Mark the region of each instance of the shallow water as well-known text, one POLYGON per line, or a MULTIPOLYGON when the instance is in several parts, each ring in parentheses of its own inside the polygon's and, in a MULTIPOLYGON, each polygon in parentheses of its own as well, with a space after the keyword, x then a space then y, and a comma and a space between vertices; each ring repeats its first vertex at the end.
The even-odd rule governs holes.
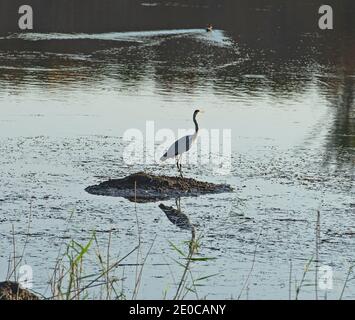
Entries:
MULTIPOLYGON (((349 266, 354 264, 355 240, 354 165, 355 139, 354 100, 355 78, 355 42, 346 36, 335 43, 316 34, 301 34, 292 44, 270 43, 265 46, 225 30, 215 30, 212 34, 196 29, 101 34, 43 34, 11 35, 0 39, 0 170, 2 181, 0 188, 0 274, 3 279, 7 270, 7 260, 12 251, 12 225, 15 229, 18 249, 25 243, 28 218, 31 213, 30 241, 26 249, 25 262, 34 268, 34 290, 48 295, 47 285, 59 248, 71 238, 85 243, 95 229, 103 249, 107 243, 109 230, 113 229, 111 245, 112 260, 130 251, 138 241, 135 208, 134 204, 120 198, 98 197, 87 194, 84 188, 109 178, 119 177, 142 170, 170 175, 176 174, 174 165, 137 164, 129 165, 122 161, 122 152, 127 143, 121 138, 126 129, 138 128, 145 132, 146 120, 154 120, 156 128, 191 128, 191 112, 197 105, 206 111, 200 118, 200 126, 206 129, 232 129, 232 168, 230 174, 222 175, 207 166, 190 165, 184 170, 186 175, 202 180, 231 184, 235 189, 234 193, 181 199, 181 208, 202 237, 200 255, 217 259, 194 264, 194 278, 215 274, 198 288, 198 296, 210 298, 289 299, 290 266, 292 261, 292 299, 296 281, 300 281, 306 264, 315 254, 316 211, 320 211, 321 243, 319 249, 319 265, 332 266, 334 273, 334 289, 326 291, 319 290, 319 297, 339 298, 349 266), (250 272, 247 288, 240 292, 250 272)), ((178 255, 170 248, 169 241, 187 249, 183 242, 189 239, 190 233, 172 224, 158 207, 158 203, 136 205, 144 254, 155 240, 145 268, 139 298, 161 298, 168 287, 168 298, 174 294, 174 279, 183 271, 173 260, 178 255)), ((132 294, 135 272, 135 266, 125 266, 124 271, 126 277, 125 288, 128 298, 132 294)), ((300 298, 315 298, 315 286, 306 286, 301 290, 300 298)), ((306 277, 306 284, 314 284, 316 267, 313 263, 306 277)), ((351 282, 344 293, 344 298, 354 298, 355 286, 351 282)), ((130 256, 126 262, 135 263, 136 256, 130 256)), ((175 201, 166 201, 164 205, 174 205, 175 201)), ((122 276, 123 266, 117 273, 122 276)))

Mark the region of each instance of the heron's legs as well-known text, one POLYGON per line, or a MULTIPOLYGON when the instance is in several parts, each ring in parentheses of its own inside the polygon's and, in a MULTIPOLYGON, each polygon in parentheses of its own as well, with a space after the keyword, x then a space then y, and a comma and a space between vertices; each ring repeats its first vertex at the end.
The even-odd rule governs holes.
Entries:
POLYGON ((176 208, 177 206, 177 211, 180 211, 181 213, 181 206, 180 202, 181 198, 179 197, 177 198, 175 198, 176 208))
POLYGON ((179 172, 180 172, 179 162, 179 158, 177 155, 176 160, 176 165, 179 172))
POLYGON ((181 155, 177 157, 177 167, 180 174, 180 177, 183 178, 182 170, 182 166, 181 161, 182 155, 181 155))

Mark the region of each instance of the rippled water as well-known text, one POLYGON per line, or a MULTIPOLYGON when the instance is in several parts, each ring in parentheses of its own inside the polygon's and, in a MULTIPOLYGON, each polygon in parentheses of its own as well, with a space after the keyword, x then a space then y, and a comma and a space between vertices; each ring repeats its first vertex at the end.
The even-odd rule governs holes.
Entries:
MULTIPOLYGON (((241 293, 241 298, 275 298, 288 299, 290 270, 292 264, 292 297, 295 297, 295 284, 301 280, 305 265, 311 258, 315 259, 315 229, 318 209, 320 213, 321 243, 319 249, 319 265, 330 265, 334 272, 334 290, 319 291, 320 297, 338 298, 349 267, 354 264, 355 240, 355 192, 354 188, 355 114, 354 92, 355 86, 355 42, 346 36, 336 42, 311 34, 301 34, 292 44, 255 41, 225 30, 215 30, 212 34, 196 29, 181 30, 96 34, 43 34, 9 35, 0 39, 0 247, 0 274, 3 279, 7 269, 7 260, 12 251, 12 225, 17 233, 17 244, 20 249, 26 238, 28 216, 32 214, 29 245, 26 250, 25 261, 33 267, 35 290, 46 294, 46 282, 49 278, 60 246, 71 238, 84 242, 90 238, 90 231, 96 230, 102 248, 108 243, 108 231, 112 229, 112 258, 125 255, 137 242, 135 205, 121 198, 96 197, 85 193, 84 188, 109 178, 121 177, 140 170, 171 175, 176 173, 173 165, 127 165, 122 161, 123 133, 130 128, 145 130, 146 120, 154 120, 156 128, 192 128, 191 112, 197 105, 206 111, 200 118, 200 126, 207 129, 232 129, 232 172, 222 176, 207 167, 190 165, 185 171, 188 176, 212 182, 227 182, 235 188, 235 193, 181 199, 182 209, 202 236, 200 255, 217 259, 194 264, 194 277, 217 274, 198 288, 199 298, 237 298, 250 272, 247 288, 241 293), (66 223, 73 211, 72 220, 66 223)), ((173 261, 178 255, 170 248, 169 241, 187 249, 183 242, 190 238, 189 231, 179 229, 168 220, 156 203, 137 205, 144 254, 156 239, 144 271, 140 298, 161 298, 168 287, 168 298, 174 294, 174 278, 178 278, 182 269, 173 261)), ((128 279, 125 284, 128 297, 131 292, 135 275, 135 266, 125 266, 124 272, 128 279)), ((300 298, 314 298, 314 285, 301 289, 300 298)), ((315 282, 315 267, 313 263, 306 277, 306 285, 315 282)), ((343 298, 354 298, 355 292, 353 283, 346 288, 343 298)), ((126 263, 134 263, 136 258, 131 256, 126 263)))

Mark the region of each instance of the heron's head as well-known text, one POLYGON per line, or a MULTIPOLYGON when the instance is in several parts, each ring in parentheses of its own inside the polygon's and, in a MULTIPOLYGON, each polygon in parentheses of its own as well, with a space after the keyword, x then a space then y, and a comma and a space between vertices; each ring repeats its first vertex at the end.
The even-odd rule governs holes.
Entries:
POLYGON ((201 112, 199 109, 198 109, 194 111, 193 117, 194 117, 198 116, 196 115, 201 112))

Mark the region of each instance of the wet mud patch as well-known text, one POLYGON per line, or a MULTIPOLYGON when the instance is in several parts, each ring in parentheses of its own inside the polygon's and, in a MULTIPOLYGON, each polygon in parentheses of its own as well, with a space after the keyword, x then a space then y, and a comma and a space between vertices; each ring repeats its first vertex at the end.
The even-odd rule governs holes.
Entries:
POLYGON ((229 185, 223 184, 214 184, 212 183, 199 181, 191 178, 187 178, 164 176, 159 176, 142 172, 136 173, 121 179, 114 179, 103 182, 97 185, 87 187, 85 190, 89 193, 95 195, 118 197, 123 197, 133 202, 142 203, 153 202, 172 199, 182 197, 196 197, 202 195, 232 192, 233 188, 229 185))

